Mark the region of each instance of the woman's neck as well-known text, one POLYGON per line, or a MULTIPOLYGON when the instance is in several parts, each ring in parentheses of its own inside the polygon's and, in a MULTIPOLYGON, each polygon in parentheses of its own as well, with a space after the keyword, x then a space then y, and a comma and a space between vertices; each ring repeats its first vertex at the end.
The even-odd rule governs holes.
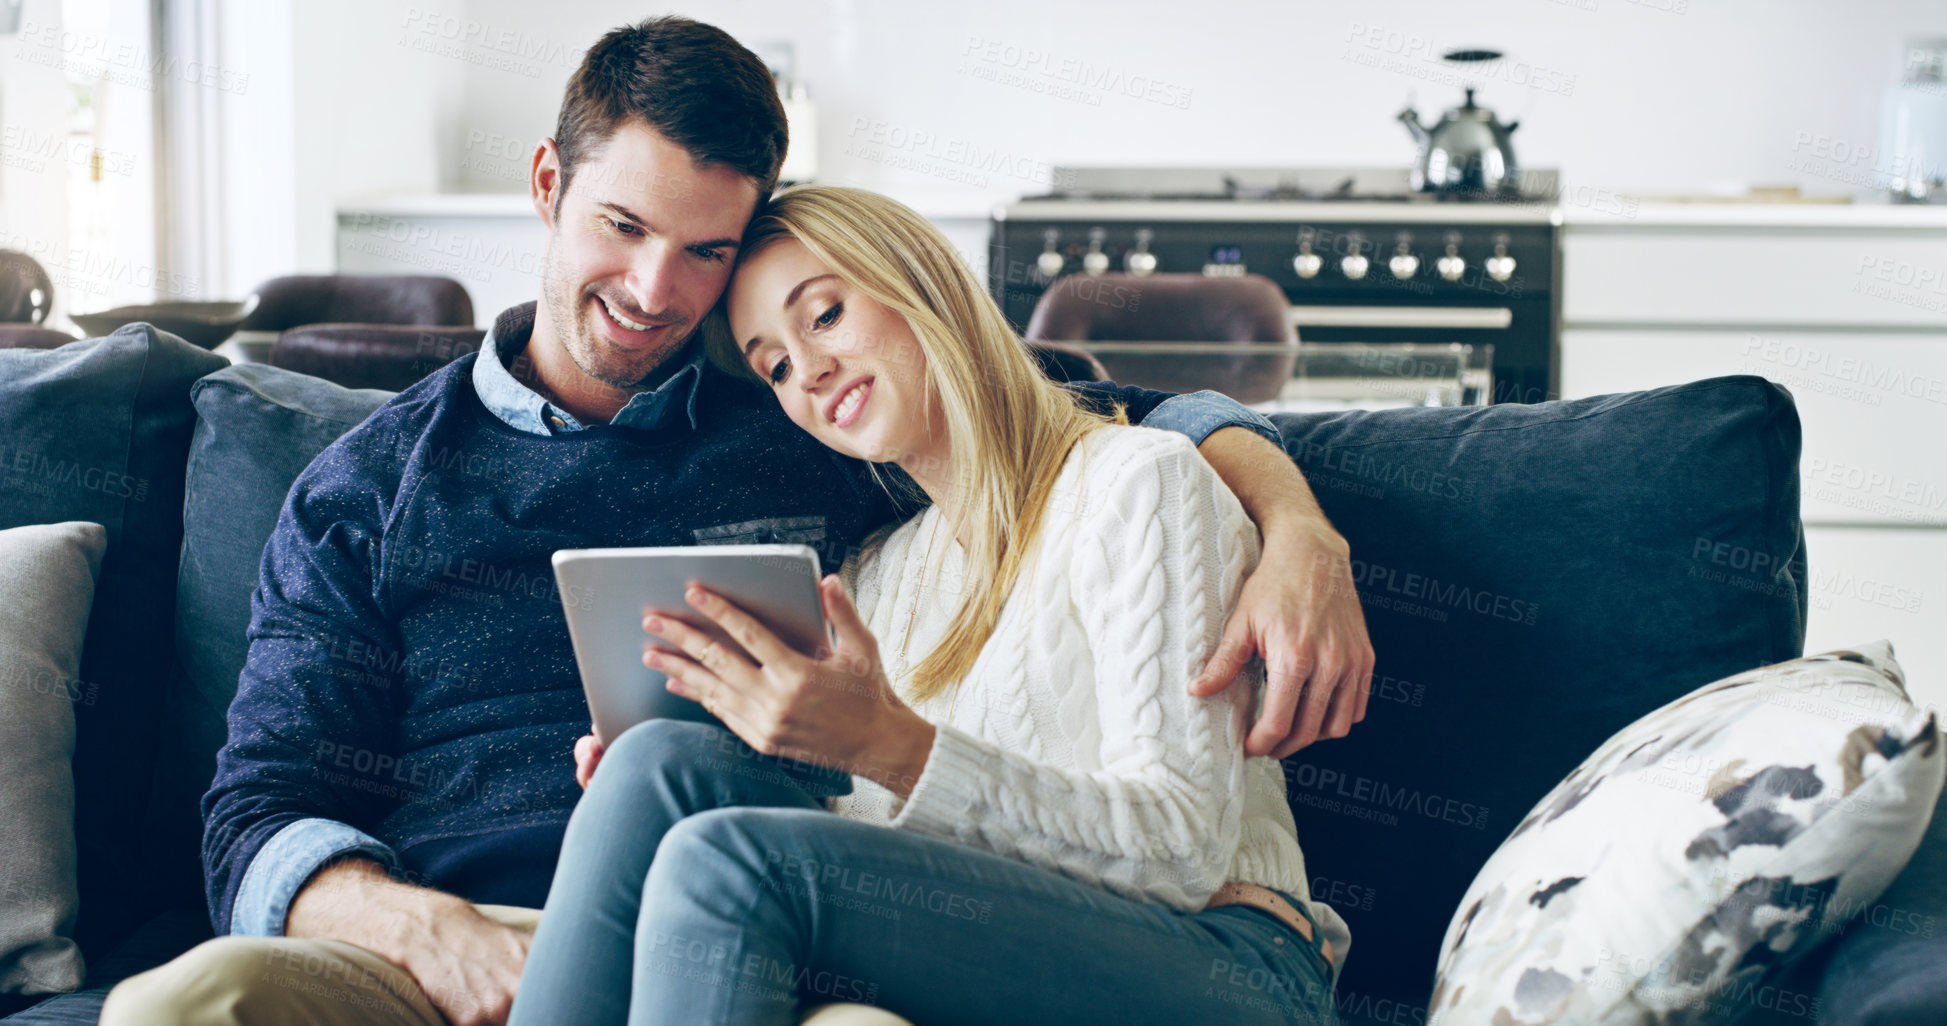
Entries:
MULTIPOLYGON (((926 452, 914 452, 895 462, 921 489, 941 515, 951 521, 955 508, 952 504, 948 459, 949 447, 943 443, 926 452)), ((955 538, 963 548, 970 543, 971 523, 965 523, 955 538)))
MULTIPOLYGON (((955 510, 952 497, 951 459, 952 451, 949 428, 943 413, 935 403, 929 410, 925 422, 925 435, 911 448, 892 461, 926 494, 933 506, 950 519, 955 510)), ((963 547, 967 544, 969 531, 963 527, 958 540, 963 547)))

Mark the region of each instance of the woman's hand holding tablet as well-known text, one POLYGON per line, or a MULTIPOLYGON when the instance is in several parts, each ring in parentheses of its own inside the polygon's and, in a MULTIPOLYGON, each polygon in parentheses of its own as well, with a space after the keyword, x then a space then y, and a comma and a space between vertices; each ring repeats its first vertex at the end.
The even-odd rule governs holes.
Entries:
MULTIPOLYGON (((718 722, 700 706, 665 690, 663 675, 644 666, 642 620, 648 610, 685 610, 683 591, 691 581, 704 582, 758 613, 793 645, 808 653, 830 645, 818 595, 819 561, 815 551, 804 545, 726 545, 559 550, 551 558, 597 740, 606 745, 634 724, 651 718, 673 718, 712 723, 718 722)), ((690 610, 686 616, 700 627, 709 622, 690 610)))
POLYGON ((643 630, 672 644, 647 646, 643 663, 666 674, 670 691, 699 702, 757 752, 839 769, 869 779, 902 796, 910 795, 931 751, 935 729, 896 695, 879 659, 877 643, 835 575, 823 578, 817 585, 823 613, 831 628, 832 645, 810 655, 786 643, 764 620, 704 586, 691 585, 684 600, 734 643, 726 644, 714 633, 659 610, 644 617, 643 630))
POLYGON ((835 575, 820 579, 817 553, 804 545, 726 545, 720 546, 562 550, 554 554, 553 565, 593 722, 593 734, 576 744, 577 779, 585 788, 607 744, 636 723, 655 717, 720 723, 758 751, 867 777, 902 795, 910 792, 931 750, 934 728, 896 696, 879 662, 877 644, 835 575))

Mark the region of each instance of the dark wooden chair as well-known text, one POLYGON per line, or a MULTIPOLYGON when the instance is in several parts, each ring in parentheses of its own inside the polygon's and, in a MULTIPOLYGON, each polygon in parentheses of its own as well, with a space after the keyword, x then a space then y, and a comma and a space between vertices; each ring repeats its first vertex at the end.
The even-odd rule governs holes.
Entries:
POLYGON ((318 323, 284 330, 271 350, 268 362, 274 366, 320 377, 346 387, 401 391, 453 360, 479 349, 486 330, 467 326, 428 326, 357 323, 318 323))
POLYGON ((1105 274, 1063 276, 1044 292, 1031 317, 1024 337, 1033 342, 1088 342, 1157 343, 1158 353, 1093 353, 1117 382, 1174 392, 1214 389, 1247 404, 1275 399, 1295 368, 1296 352, 1225 354, 1167 352, 1167 343, 1297 343, 1285 294, 1272 280, 1258 275, 1214 279, 1200 274, 1157 274, 1146 276, 1105 274))
POLYGON ((311 324, 471 325, 475 319, 472 303, 463 285, 453 279, 436 276, 303 275, 274 278, 257 287, 258 305, 238 331, 280 331, 311 324))

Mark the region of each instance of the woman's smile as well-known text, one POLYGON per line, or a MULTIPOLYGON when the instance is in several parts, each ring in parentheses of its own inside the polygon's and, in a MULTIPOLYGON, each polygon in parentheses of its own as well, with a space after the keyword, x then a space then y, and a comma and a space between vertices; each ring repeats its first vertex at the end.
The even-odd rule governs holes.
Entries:
POLYGON ((842 429, 852 426, 861 414, 871 393, 874 379, 870 377, 865 377, 837 396, 834 402, 827 410, 827 418, 838 427, 842 429))

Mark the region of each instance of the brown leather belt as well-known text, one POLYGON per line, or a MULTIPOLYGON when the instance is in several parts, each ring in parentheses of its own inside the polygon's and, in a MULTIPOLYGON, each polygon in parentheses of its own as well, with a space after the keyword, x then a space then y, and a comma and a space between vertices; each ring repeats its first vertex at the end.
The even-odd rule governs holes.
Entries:
MULTIPOLYGON (((1310 943, 1314 936, 1311 922, 1288 901, 1275 891, 1260 885, 1233 880, 1225 883, 1206 904, 1206 909, 1235 904, 1248 905, 1270 913, 1289 925, 1310 943)), ((1321 950, 1326 960, 1336 966, 1336 961, 1330 940, 1323 940, 1321 950)))

